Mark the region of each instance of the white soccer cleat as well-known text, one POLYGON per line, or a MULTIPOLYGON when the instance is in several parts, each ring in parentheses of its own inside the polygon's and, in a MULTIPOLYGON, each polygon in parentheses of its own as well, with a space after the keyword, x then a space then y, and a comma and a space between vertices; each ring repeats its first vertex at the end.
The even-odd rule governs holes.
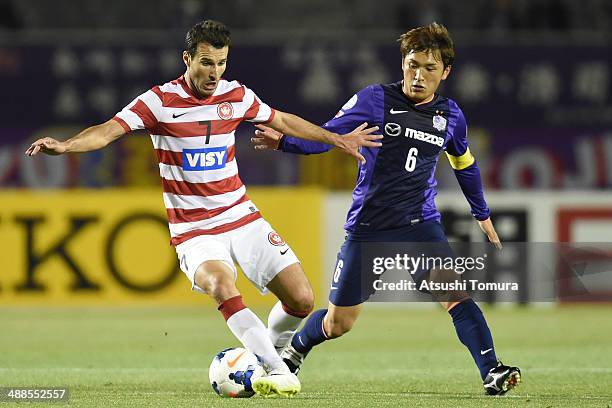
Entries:
POLYGON ((299 380, 295 374, 288 372, 278 372, 275 370, 266 375, 255 380, 252 384, 253 390, 258 394, 264 397, 270 397, 276 395, 290 398, 299 393, 301 389, 301 385, 299 380))
POLYGON ((280 356, 293 374, 298 374, 301 366, 305 358, 305 354, 299 352, 290 344, 280 352, 280 356))

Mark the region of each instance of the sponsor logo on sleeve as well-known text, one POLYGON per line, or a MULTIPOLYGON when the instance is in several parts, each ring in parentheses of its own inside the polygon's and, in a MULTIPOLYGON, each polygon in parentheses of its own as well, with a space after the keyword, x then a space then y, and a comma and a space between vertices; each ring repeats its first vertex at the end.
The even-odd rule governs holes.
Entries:
POLYGON ((355 94, 343 105, 341 109, 342 111, 346 111, 352 109, 356 104, 358 100, 358 98, 357 94, 355 94))
POLYGON ((355 94, 344 104, 334 117, 334 118, 338 118, 344 115, 346 111, 347 111, 353 108, 356 104, 358 100, 358 98, 357 94, 355 94))

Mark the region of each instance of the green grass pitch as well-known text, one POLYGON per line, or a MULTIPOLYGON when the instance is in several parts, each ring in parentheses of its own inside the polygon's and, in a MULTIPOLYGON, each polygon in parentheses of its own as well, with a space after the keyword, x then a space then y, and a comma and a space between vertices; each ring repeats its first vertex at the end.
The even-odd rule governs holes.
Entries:
MULTIPOLYGON (((246 400, 225 400, 215 395, 208 383, 207 370, 212 357, 220 349, 238 344, 212 307, 192 308, 0 308, 0 386, 70 386, 70 406, 79 407, 241 407, 246 406, 297 407, 569 407, 612 407, 612 319, 609 305, 536 308, 497 307, 484 309, 495 339, 498 356, 502 361, 519 366, 523 372, 523 384, 505 397, 488 397, 484 395, 476 369, 466 350, 458 341, 448 315, 441 310, 430 308, 409 308, 367 307, 352 332, 342 338, 319 346, 308 358, 300 375, 303 392, 291 400, 253 398, 246 400)), ((265 319, 265 310, 259 309, 259 315, 265 319)))

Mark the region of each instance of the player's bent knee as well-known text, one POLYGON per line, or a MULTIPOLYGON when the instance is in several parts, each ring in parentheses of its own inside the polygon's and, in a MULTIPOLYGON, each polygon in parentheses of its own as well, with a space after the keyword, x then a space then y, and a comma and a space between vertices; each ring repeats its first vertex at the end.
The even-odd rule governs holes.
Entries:
MULTIPOLYGON (((448 310, 449 306, 462 301, 469 299, 470 295, 466 292, 462 290, 432 290, 430 293, 437 302, 441 303, 443 307, 448 310)), ((443 286, 448 286, 454 284, 461 278, 453 269, 432 269, 429 274, 429 280, 433 283, 441 284, 443 286)))
POLYGON ((209 295, 219 302, 221 302, 235 296, 239 293, 235 285, 234 279, 226 273, 221 271, 206 271, 200 270, 196 273, 195 280, 196 285, 209 295))
POLYGON ((451 306, 464 301, 470 298, 470 296, 467 292, 458 290, 456 291, 436 292, 432 292, 434 299, 441 304, 444 308, 448 310, 451 306))
POLYGON ((288 312, 297 316, 307 316, 314 309, 314 295, 312 289, 308 283, 305 284, 297 285, 289 290, 284 290, 279 294, 279 298, 288 312))
POLYGON ((221 296, 225 293, 231 292, 235 289, 235 285, 233 281, 224 277, 214 276, 206 276, 195 283, 201 288, 208 294, 214 297, 221 296))
POLYGON ((314 306, 314 296, 312 290, 309 288, 305 288, 304 290, 300 290, 295 296, 294 295, 288 305, 291 309, 301 313, 309 314, 313 310, 314 306))
POLYGON ((308 316, 312 311, 314 307, 314 299, 311 292, 310 294, 306 293, 303 294, 292 294, 292 297, 283 301, 283 307, 286 312, 291 315, 297 317, 304 318, 308 316))

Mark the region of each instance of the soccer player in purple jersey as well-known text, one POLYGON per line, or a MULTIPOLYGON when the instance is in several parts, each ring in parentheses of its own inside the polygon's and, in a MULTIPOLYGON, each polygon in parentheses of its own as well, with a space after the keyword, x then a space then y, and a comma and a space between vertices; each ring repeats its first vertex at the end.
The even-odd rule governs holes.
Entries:
MULTIPOLYGON (((366 242, 416 242, 448 244, 434 200, 436 182, 434 174, 439 155, 444 150, 477 222, 490 241, 500 250, 501 244, 490 219, 490 210, 485 202, 479 168, 468 147, 466 120, 457 102, 436 93, 440 83, 449 76, 454 58, 453 40, 444 26, 434 23, 427 26, 412 29, 399 38, 402 61, 403 80, 395 83, 370 85, 354 95, 324 127, 332 132, 345 133, 360 123, 367 122, 383 130, 382 148, 362 148, 366 163, 359 166, 358 177, 346 223, 347 238, 340 251, 333 284, 330 291, 328 308, 315 311, 281 354, 292 370, 296 373, 311 349, 324 341, 342 336, 350 330, 371 293, 362 291, 360 244, 366 242)), ((497 360, 492 337, 482 312, 467 292, 456 291, 452 293, 430 293, 450 314, 459 339, 469 350, 478 368, 487 394, 500 396, 520 383, 520 370, 516 367, 506 366, 497 360)), ((260 125, 253 140, 256 149, 275 149, 298 154, 324 153, 332 148, 327 144, 296 139, 260 125)), ((421 279, 443 276, 444 272, 432 269, 414 277, 417 282, 421 279)))

